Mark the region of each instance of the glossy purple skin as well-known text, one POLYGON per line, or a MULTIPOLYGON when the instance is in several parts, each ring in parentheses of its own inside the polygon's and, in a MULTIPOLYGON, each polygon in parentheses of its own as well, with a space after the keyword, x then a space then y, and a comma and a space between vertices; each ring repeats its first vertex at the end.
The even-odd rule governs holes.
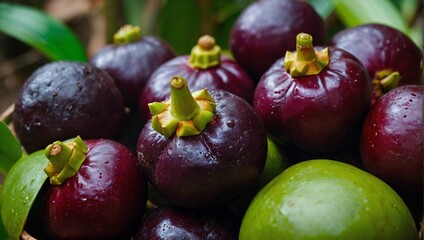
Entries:
POLYGON ((97 52, 90 61, 92 63, 99 68, 104 70, 109 73, 116 82, 117 85, 124 97, 127 105, 133 106, 137 106, 138 100, 141 92, 152 73, 163 63, 177 56, 171 46, 158 38, 151 36, 143 36, 140 41, 122 45, 108 45, 97 52))
MULTIPOLYGON (((399 82, 399 86, 410 84, 423 84, 423 79, 421 78, 422 70, 422 63, 423 57, 422 53, 416 44, 411 39, 401 32, 391 27, 380 24, 366 24, 344 30, 338 33, 332 38, 331 45, 345 50, 351 53, 361 61, 369 73, 371 80, 376 78, 375 74, 380 71, 385 70, 398 71, 401 77, 399 82)), ((378 96, 373 97, 378 99, 378 96)))
POLYGON ((152 129, 150 120, 144 127, 139 135, 137 152, 139 161, 146 176, 158 192, 170 202, 178 206, 190 208, 205 208, 219 206, 258 183, 259 178, 265 163, 267 152, 267 142, 265 128, 251 105, 242 99, 224 90, 217 90, 209 92, 217 103, 215 116, 201 134, 189 137, 178 137, 174 135, 167 139, 152 129))
POLYGON ((161 65, 152 75, 145 87, 140 97, 139 104, 139 111, 142 119, 145 123, 151 116, 147 104, 152 102, 165 100, 170 96, 169 81, 175 76, 180 76, 186 79, 188 86, 191 91, 195 91, 205 88, 209 90, 221 89, 232 93, 244 99, 250 103, 252 103, 255 86, 253 82, 246 72, 234 61, 224 56, 221 56, 221 64, 217 66, 206 69, 205 70, 194 68, 189 64, 189 55, 183 55, 175 58, 161 65))
POLYGON ((289 0, 262 0, 253 2, 244 10, 236 21, 230 33, 230 48, 236 60, 242 67, 248 71, 254 81, 258 82, 260 78, 276 60, 284 56, 287 51, 294 51, 296 48, 296 35, 302 32, 310 34, 314 39, 314 45, 324 45, 326 33, 324 20, 320 17, 311 5, 305 1, 289 0))
POLYGON ((86 140, 89 149, 84 162, 76 175, 66 180, 61 186, 50 186, 44 208, 43 222, 49 235, 55 239, 123 239, 130 236, 137 229, 137 223, 144 213, 147 199, 147 185, 139 167, 136 157, 124 146, 115 141, 104 139, 86 140))
POLYGON ((162 240, 175 239, 198 240, 204 239, 215 240, 234 240, 238 239, 238 233, 240 221, 236 216, 227 210, 223 210, 211 212, 201 212, 189 211, 170 206, 165 206, 155 210, 144 218, 133 240, 162 240))
POLYGON ((322 153, 335 151, 341 148, 344 143, 351 138, 354 131, 358 129, 370 105, 371 97, 371 83, 365 69, 359 61, 346 51, 329 47, 330 63, 317 75, 297 77, 291 77, 284 67, 284 58, 279 59, 263 76, 257 86, 254 98, 254 108, 263 121, 270 136, 284 145, 292 145, 306 152, 313 153, 322 153))
POLYGON ((373 106, 370 110, 364 123, 361 134, 360 144, 362 160, 366 169, 388 183, 396 190, 408 193, 422 193, 423 189, 423 161, 424 157, 423 142, 423 116, 424 86, 420 85, 406 85, 394 89, 382 96, 373 106))
POLYGON ((27 152, 33 152, 40 149, 44 149, 47 145, 57 140, 65 140, 80 135, 83 139, 98 138, 116 138, 120 135, 125 116, 125 109, 123 97, 110 76, 105 72, 90 64, 75 62, 59 61, 47 64, 36 70, 27 80, 22 88, 16 101, 13 117, 14 128, 21 143, 27 152))

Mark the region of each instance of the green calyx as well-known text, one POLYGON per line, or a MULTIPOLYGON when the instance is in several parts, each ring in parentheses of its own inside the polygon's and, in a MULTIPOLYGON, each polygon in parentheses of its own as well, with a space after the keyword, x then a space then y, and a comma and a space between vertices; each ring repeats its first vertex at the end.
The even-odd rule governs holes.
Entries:
POLYGON ((299 33, 296 38, 296 52, 291 52, 287 51, 285 57, 284 61, 284 65, 285 69, 289 72, 292 77, 304 76, 309 75, 316 75, 320 73, 329 63, 329 53, 328 48, 323 49, 320 51, 315 50, 312 43, 313 39, 311 35, 304 33, 299 33))
POLYGON ((168 138, 175 132, 178 137, 192 136, 200 134, 205 129, 207 125, 213 118, 216 106, 215 101, 206 89, 204 89, 191 93, 190 93, 185 79, 181 77, 174 77, 170 82, 171 95, 170 100, 162 102, 155 102, 147 104, 153 116, 152 119, 152 128, 166 138, 168 138))
POLYGON ((64 143, 60 141, 57 141, 49 145, 45 149, 45 156, 48 158, 49 162, 47 166, 44 170, 50 179, 50 183, 53 185, 60 185, 67 179, 72 177, 76 175, 78 171, 85 159, 88 148, 85 142, 78 136, 76 138, 69 142, 64 143))
POLYGON ((128 25, 124 25, 114 34, 113 38, 114 44, 119 45, 121 45, 139 41, 140 39, 141 41, 141 30, 139 26, 128 25))
POLYGON ((196 46, 193 47, 190 55, 189 62, 192 67, 202 69, 207 69, 219 65, 220 63, 221 48, 215 44, 215 39, 209 35, 205 35, 200 37, 196 46))
POLYGON ((372 81, 372 82, 375 94, 376 93, 377 97, 379 97, 398 86, 401 77, 399 73, 400 72, 394 72, 390 70, 383 70, 378 72, 375 74, 375 78, 372 81))

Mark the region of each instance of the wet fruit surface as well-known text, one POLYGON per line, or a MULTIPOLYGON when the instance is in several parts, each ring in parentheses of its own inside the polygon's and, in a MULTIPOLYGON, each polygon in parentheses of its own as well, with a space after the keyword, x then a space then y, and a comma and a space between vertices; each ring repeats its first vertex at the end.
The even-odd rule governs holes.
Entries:
POLYGON ((211 91, 211 95, 216 101, 216 113, 212 120, 199 135, 186 137, 178 137, 173 135, 168 139, 152 129, 151 120, 146 124, 139 136, 137 153, 144 172, 161 195, 174 204, 185 207, 211 207, 223 204, 241 192, 246 190, 258 181, 262 170, 265 164, 267 145, 265 130, 261 122, 251 106, 247 102, 232 94, 222 90, 211 91))
POLYGON ((130 106, 137 106, 138 101, 140 94, 153 71, 163 63, 176 56, 175 55, 174 51, 169 45, 159 38, 151 36, 142 36, 140 40, 126 44, 112 45, 107 46, 97 52, 90 61, 92 63, 99 68, 108 72, 115 81, 126 101, 130 106))
POLYGON ((255 82, 258 82, 260 78, 276 60, 284 56, 287 51, 292 51, 296 49, 295 36, 301 32, 306 32, 312 35, 315 40, 315 45, 323 45, 325 42, 325 28, 323 20, 308 3, 304 1, 288 0, 263 0, 254 2, 244 10, 233 26, 230 37, 230 48, 236 60, 248 71, 255 82))
POLYGON ((155 240, 178 239, 202 239, 219 240, 223 239, 234 240, 238 238, 239 219, 232 213, 225 209, 221 209, 211 212, 201 212, 189 211, 171 206, 165 206, 155 210, 145 217, 134 238, 134 240, 155 240))
POLYGON ((340 239, 418 239, 418 234, 412 217, 407 207, 397 193, 381 180, 366 172, 347 164, 330 160, 310 160, 292 166, 277 177, 258 193, 248 209, 242 221, 239 239, 340 239))
POLYGON ((263 121, 270 135, 281 144, 288 145, 293 145, 307 152, 329 152, 340 148, 344 141, 348 140, 354 130, 359 127, 369 107, 371 98, 371 83, 366 72, 361 63, 349 53, 343 50, 329 47, 330 63, 319 74, 306 76, 292 77, 284 67, 284 58, 278 60, 263 76, 257 86, 254 98, 254 108, 263 121))
POLYGON ((361 61, 367 70, 371 80, 374 80, 373 99, 378 99, 381 95, 394 88, 390 86, 385 86, 384 79, 394 72, 399 74, 398 84, 394 86, 400 86, 408 84, 422 84, 423 80, 421 79, 423 55, 421 51, 415 43, 407 36, 401 32, 391 27, 381 24, 366 24, 355 27, 346 29, 337 33, 331 40, 331 45, 335 47, 343 49, 351 53, 361 61))
POLYGON ((361 138, 361 155, 366 169, 385 181, 397 190, 402 192, 422 194, 423 188, 423 159, 424 155, 423 151, 423 99, 424 87, 421 85, 405 85, 392 90, 381 97, 374 105, 368 114, 363 126, 361 138))
POLYGON ((43 222, 48 235, 56 239, 122 239, 126 236, 130 236, 135 229, 144 212, 147 198, 147 186, 139 168, 136 158, 129 150, 122 145, 112 140, 87 140, 88 152, 85 160, 78 172, 75 176, 66 180, 61 186, 51 186, 47 193, 44 209, 43 222))
POLYGON ((43 148, 52 142, 58 140, 65 140, 79 135, 84 138, 98 138, 102 137, 113 138, 120 134, 125 115, 123 98, 110 76, 103 71, 90 64, 75 62, 60 61, 47 64, 33 73, 23 87, 16 101, 13 119, 14 128, 21 143, 29 153, 43 148))

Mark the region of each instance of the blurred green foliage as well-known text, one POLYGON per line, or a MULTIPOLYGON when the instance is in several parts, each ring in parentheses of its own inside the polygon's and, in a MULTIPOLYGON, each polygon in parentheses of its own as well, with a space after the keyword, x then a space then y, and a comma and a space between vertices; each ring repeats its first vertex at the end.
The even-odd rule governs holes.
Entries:
MULTIPOLYGON (((104 0, 107 23, 107 34, 106 39, 110 42, 113 34, 122 24, 127 23, 141 26, 144 34, 159 36, 171 44, 176 50, 178 54, 188 54, 201 35, 209 34, 215 37, 218 44, 224 49, 228 49, 229 37, 232 26, 240 14, 253 0, 118 0, 104 0)), ((326 21, 328 32, 328 39, 338 31, 344 28, 371 22, 379 22, 396 28, 406 33, 423 49, 423 20, 417 22, 417 16, 422 13, 422 7, 423 3, 419 0, 319 0, 307 0, 326 21)), ((13 22, 14 27, 6 26, 4 20, 1 26, 3 16, 11 10, 12 6, 0 2, 0 32, 10 35, 28 44, 43 53, 48 58, 52 60, 65 59, 84 59, 84 55, 81 51, 79 44, 71 35, 66 25, 60 26, 60 23, 49 17, 40 17, 40 13, 36 8, 41 8, 43 1, 39 0, 29 1, 35 10, 32 14, 29 8, 25 8, 25 14, 8 16, 8 20, 13 17, 22 19, 17 22, 13 22), (26 25, 26 31, 13 30, 26 25), (57 39, 57 35, 63 38, 63 40, 57 39)), ((20 12, 19 6, 15 6, 20 12)))

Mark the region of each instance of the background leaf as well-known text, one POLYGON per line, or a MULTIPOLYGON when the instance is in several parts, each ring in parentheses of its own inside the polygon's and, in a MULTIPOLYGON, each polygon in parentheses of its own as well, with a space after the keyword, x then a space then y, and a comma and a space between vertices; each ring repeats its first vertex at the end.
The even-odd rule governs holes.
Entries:
POLYGON ((11 239, 19 239, 27 219, 30 210, 38 193, 46 180, 47 176, 43 170, 46 165, 47 167, 48 160, 44 155, 44 150, 40 150, 29 155, 23 157, 11 168, 4 181, 2 186, 0 198, 1 210, 1 217, 5 228, 8 234, 11 239))
POLYGON ((67 26, 43 12, 37 9, 20 5, 15 5, 4 3, 0 3, 0 31, 21 41, 31 46, 39 51, 51 60, 72 60, 87 61, 87 58, 85 50, 78 38, 74 34, 67 26))
POLYGON ((332 0, 334 1, 336 13, 341 20, 347 27, 351 27, 356 26, 361 24, 372 23, 382 23, 397 29, 409 35, 410 31, 407 24, 393 3, 388 0, 354 0, 356 1, 348 0, 332 0))
POLYGON ((15 162, 19 160, 22 156, 22 151, 21 146, 17 139, 14 136, 6 124, 2 121, 0 121, 0 173, 4 174, 5 175, 13 165, 15 162))

